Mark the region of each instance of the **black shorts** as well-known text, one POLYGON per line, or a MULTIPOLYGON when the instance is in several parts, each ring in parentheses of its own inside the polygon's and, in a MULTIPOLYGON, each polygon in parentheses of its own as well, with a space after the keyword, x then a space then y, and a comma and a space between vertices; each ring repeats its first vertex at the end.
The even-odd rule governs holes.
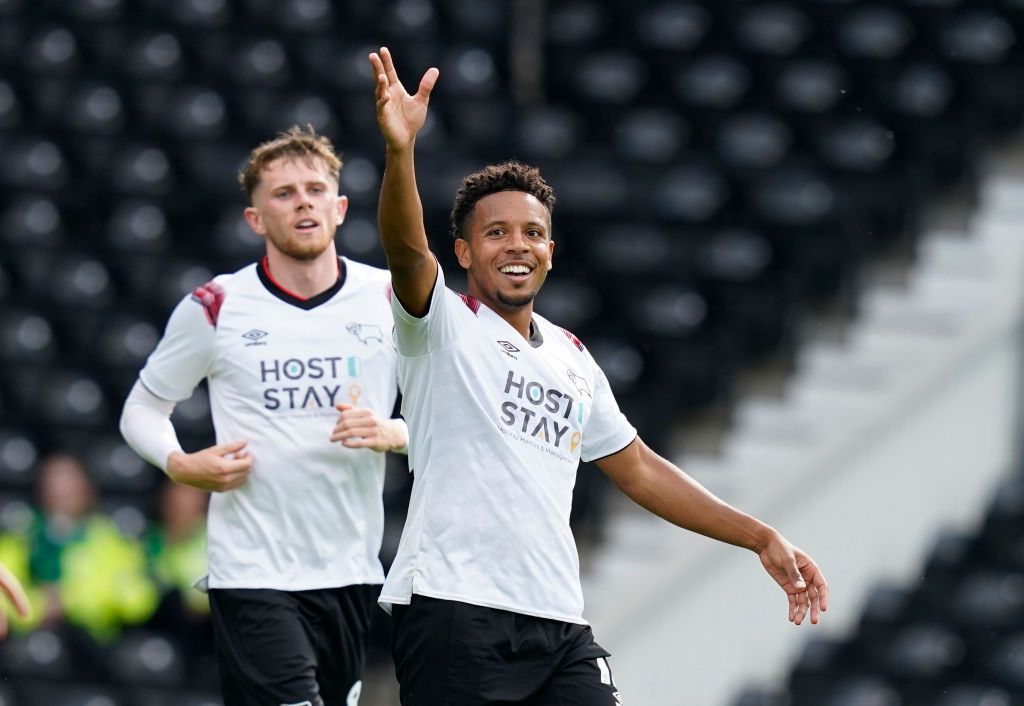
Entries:
POLYGON ((338 588, 291 592, 266 589, 210 589, 209 594, 224 706, 354 706, 358 702, 372 613, 379 586, 357 585, 338 588))
POLYGON ((618 706, 621 702, 606 659, 610 654, 595 642, 590 627, 490 608, 414 595, 408 606, 393 605, 394 656, 402 706, 485 706, 491 704, 534 706, 618 706))

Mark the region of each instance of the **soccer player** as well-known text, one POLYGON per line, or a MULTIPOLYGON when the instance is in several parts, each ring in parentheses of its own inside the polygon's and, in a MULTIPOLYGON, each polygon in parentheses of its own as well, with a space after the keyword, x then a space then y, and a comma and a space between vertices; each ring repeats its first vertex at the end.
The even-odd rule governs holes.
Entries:
POLYGON ((384 451, 404 449, 408 438, 404 422, 389 419, 397 397, 397 357, 390 331, 393 325, 387 299, 389 273, 337 255, 333 235, 346 214, 347 198, 339 193, 340 162, 327 138, 295 127, 253 150, 239 180, 251 203, 243 212, 250 227, 266 240, 266 256, 259 262, 213 280, 179 302, 125 404, 121 422, 123 436, 135 450, 177 482, 213 492, 208 513, 208 587, 225 706, 357 704, 371 613, 383 572, 378 557, 383 528, 384 451), (207 378, 217 445, 190 454, 182 451, 169 418, 176 402, 188 398, 202 378, 207 378))
POLYGON ((682 527, 753 551, 788 597, 788 619, 799 625, 808 613, 815 624, 827 606, 827 584, 814 561, 769 526, 725 504, 643 443, 617 407, 604 374, 579 339, 533 312, 532 302, 552 266, 551 212, 555 196, 536 169, 513 162, 488 167, 465 178, 450 214, 455 253, 468 278, 468 293, 460 296, 445 287, 445 276, 429 248, 414 172, 414 146, 439 71, 429 68, 412 96, 402 86, 387 48, 369 56, 376 78, 377 121, 386 141, 386 165, 379 206, 380 232, 392 277, 392 303, 414 479, 410 508, 397 556, 382 590, 381 602, 394 616, 394 655, 403 706, 523 704, 534 706, 610 706, 620 702, 604 649, 597 644, 584 618, 576 548, 568 524, 574 478, 580 459, 595 462, 623 492, 646 509, 682 527))

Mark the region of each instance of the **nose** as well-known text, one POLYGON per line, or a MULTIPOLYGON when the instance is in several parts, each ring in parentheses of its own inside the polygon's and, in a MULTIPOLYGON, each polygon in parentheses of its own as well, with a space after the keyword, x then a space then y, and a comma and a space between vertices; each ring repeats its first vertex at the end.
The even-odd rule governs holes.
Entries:
POLYGON ((506 242, 507 250, 511 252, 527 252, 529 249, 529 242, 527 237, 521 229, 516 228, 510 231, 508 240, 506 242))
POLYGON ((312 200, 308 192, 305 188, 299 188, 297 192, 297 201, 296 208, 299 210, 312 207, 312 200))

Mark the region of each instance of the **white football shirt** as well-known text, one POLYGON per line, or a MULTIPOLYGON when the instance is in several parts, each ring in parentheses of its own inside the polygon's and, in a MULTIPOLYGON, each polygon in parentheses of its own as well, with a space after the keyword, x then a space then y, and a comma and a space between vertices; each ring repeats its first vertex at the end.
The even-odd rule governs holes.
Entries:
POLYGON ((214 588, 259 588, 305 590, 383 581, 378 554, 382 540, 385 455, 366 449, 349 449, 328 440, 338 414, 333 405, 344 402, 369 407, 384 418, 391 416, 397 395, 397 361, 388 302, 389 273, 341 257, 338 283, 313 299, 299 299, 277 286, 261 262, 216 278, 187 297, 173 311, 163 337, 139 376, 150 392, 170 401, 186 400, 204 377, 208 379, 212 415, 218 443, 245 439, 253 459, 251 474, 243 487, 212 495, 208 517, 209 587, 214 588))
POLYGON ((392 302, 403 392, 403 413, 410 430, 410 466, 415 475, 409 511, 398 552, 383 588, 381 605, 408 604, 413 593, 585 625, 577 549, 569 525, 573 489, 580 459, 590 461, 618 452, 632 442, 637 433, 619 410, 603 372, 576 337, 534 313, 534 331, 529 342, 497 314, 474 299, 446 289, 440 266, 427 315, 419 319, 408 314, 394 296, 392 302))

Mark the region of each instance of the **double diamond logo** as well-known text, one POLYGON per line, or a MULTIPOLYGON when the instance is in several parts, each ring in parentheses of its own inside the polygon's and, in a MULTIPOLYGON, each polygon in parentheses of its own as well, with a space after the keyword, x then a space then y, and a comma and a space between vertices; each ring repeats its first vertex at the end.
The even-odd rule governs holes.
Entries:
POLYGON ((243 334, 242 337, 248 341, 245 345, 247 346, 262 345, 266 345, 266 341, 261 340, 270 334, 266 332, 258 329, 252 329, 243 334))

